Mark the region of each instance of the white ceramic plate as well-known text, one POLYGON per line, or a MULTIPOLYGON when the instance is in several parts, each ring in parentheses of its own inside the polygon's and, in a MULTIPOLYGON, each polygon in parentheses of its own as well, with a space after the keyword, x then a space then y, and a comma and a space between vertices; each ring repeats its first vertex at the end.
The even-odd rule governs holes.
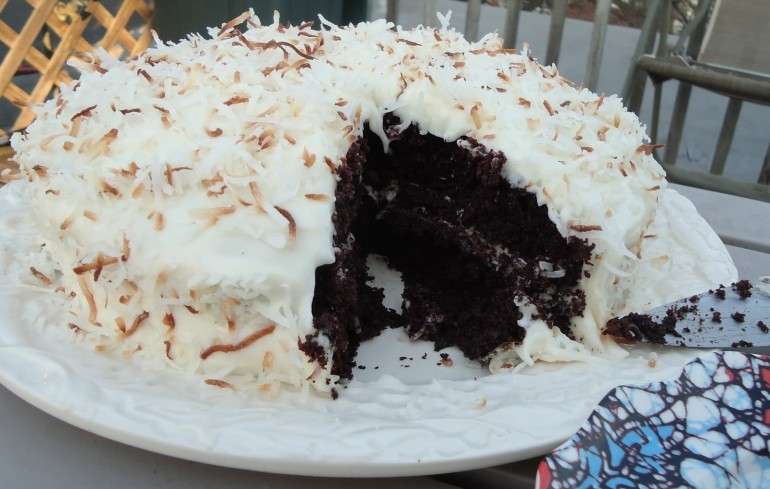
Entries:
MULTIPOLYGON (((597 359, 593 362, 554 365, 540 364, 517 373, 506 372, 493 375, 450 349, 452 367, 440 366, 440 357, 427 342, 410 342, 401 330, 391 330, 362 346, 358 363, 365 366, 336 401, 288 392, 271 401, 205 385, 202 379, 171 371, 145 371, 127 361, 100 355, 75 342, 51 294, 15 285, 13 256, 31 247, 34 237, 21 226, 26 214, 7 186, 2 192, 3 213, 0 228, 0 332, 0 382, 29 403, 66 422, 111 439, 156 452, 210 464, 279 473, 320 476, 410 476, 465 470, 505 463, 544 454, 574 434, 601 398, 614 386, 675 378, 695 353, 676 350, 659 351, 654 368, 649 363, 650 350, 636 350, 623 359, 597 359)), ((398 295, 390 284, 386 301, 398 295)))
POLYGON ((524 459, 545 453, 572 435, 606 392, 613 386, 675 377, 692 354, 673 350, 659 354, 656 368, 648 366, 648 353, 641 350, 618 362, 599 360, 590 364, 539 365, 519 373, 489 374, 450 350, 453 367, 438 366, 440 358, 427 342, 411 343, 402 331, 392 330, 362 347, 360 364, 367 366, 336 401, 286 394, 275 400, 256 399, 204 385, 199 378, 182 377, 176 372, 146 372, 129 363, 96 354, 70 341, 65 327, 35 325, 28 319, 29 309, 51 298, 41 293, 20 291, 0 296, 0 382, 29 403, 66 422, 108 438, 159 453, 211 464, 279 473, 322 476, 401 476, 430 474, 471 469, 524 459))

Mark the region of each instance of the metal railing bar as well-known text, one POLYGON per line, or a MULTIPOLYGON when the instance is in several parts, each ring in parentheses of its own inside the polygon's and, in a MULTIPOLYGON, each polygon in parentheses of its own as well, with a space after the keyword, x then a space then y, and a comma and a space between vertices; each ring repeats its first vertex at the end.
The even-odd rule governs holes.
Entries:
POLYGON ((769 143, 764 160, 764 162, 759 174, 757 182, 761 184, 770 185, 770 145, 769 143))
POLYGON ((465 36, 467 40, 472 42, 478 40, 479 25, 480 21, 481 0, 467 0, 466 20, 465 27, 465 36))
POLYGON ((597 4, 594 19, 591 41, 584 80, 584 85, 590 90, 595 91, 598 83, 600 69, 611 5, 611 0, 599 0, 597 4))
POLYGON ((661 2, 663 0, 651 0, 643 23, 638 41, 632 58, 630 67, 623 85, 622 95, 626 103, 630 109, 638 113, 643 95, 645 79, 645 73, 638 66, 638 61, 642 55, 651 52, 654 44, 655 32, 654 25, 659 13, 661 2))
POLYGON ((679 82, 671 119, 668 136, 666 142, 663 161, 667 164, 674 165, 677 159, 690 99, 692 88, 691 84, 684 82, 679 82))
POLYGON ((386 17, 387 21, 397 24, 398 16, 398 6, 399 0, 387 0, 386 7, 386 17))
MULTIPOLYGON (((683 52, 684 44, 695 31, 695 29, 701 27, 705 32, 705 24, 701 25, 705 18, 712 4, 712 0, 700 0, 696 8, 694 15, 681 32, 678 40, 673 50, 674 53, 679 53, 683 52)), ((703 33, 701 33, 699 42, 698 43, 698 50, 694 53, 688 51, 688 55, 695 57, 702 41, 702 37, 703 33)))
POLYGON ((553 4, 551 12, 550 27, 546 54, 545 65, 558 64, 558 62, 567 10, 567 0, 553 0, 553 4))
POLYGON ((743 102, 741 99, 730 97, 720 132, 710 169, 710 173, 717 175, 723 174, 727 157, 731 146, 743 102))
POLYGON ((437 19, 436 15, 437 11, 436 0, 423 0, 423 25, 427 27, 435 27, 437 24, 437 19))
POLYGON ((506 13, 504 29, 504 48, 515 48, 516 44, 518 27, 522 5, 522 0, 506 0, 506 13))

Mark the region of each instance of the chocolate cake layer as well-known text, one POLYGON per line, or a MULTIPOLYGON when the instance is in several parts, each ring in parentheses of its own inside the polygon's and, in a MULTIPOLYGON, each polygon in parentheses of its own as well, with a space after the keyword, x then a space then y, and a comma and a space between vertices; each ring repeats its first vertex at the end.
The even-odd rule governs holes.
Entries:
MULTIPOLYGON (((469 138, 448 142, 428 134, 421 134, 417 126, 401 128, 397 118, 388 114, 383 123, 391 143, 387 154, 379 138, 369 130, 349 151, 339 175, 334 219, 337 262, 318 268, 313 310, 317 329, 328 335, 334 346, 333 373, 349 378, 359 342, 378 334, 385 326, 406 323, 410 336, 435 342, 436 349, 457 345, 468 358, 482 360, 500 345, 523 340, 526 331, 516 323, 522 316, 514 299, 530 301, 537 309, 536 317, 570 335, 570 318, 581 315, 585 306, 584 292, 576 288, 585 264, 590 260, 592 247, 584 240, 562 237, 549 219, 545 206, 538 206, 535 196, 523 189, 513 188, 501 174, 506 157, 469 138), (365 261, 369 252, 383 255, 392 267, 401 272, 405 284, 403 320, 381 305, 382 291, 368 287, 365 261)), ((312 352, 312 338, 308 338, 303 348, 312 352)))

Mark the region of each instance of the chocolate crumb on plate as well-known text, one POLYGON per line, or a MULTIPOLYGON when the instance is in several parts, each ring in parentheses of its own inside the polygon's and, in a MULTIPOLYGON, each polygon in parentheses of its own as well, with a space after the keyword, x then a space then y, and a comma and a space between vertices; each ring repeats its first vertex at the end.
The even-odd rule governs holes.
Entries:
POLYGON ((761 321, 757 321, 756 326, 764 333, 770 333, 770 328, 767 324, 760 320, 761 321))
POLYGON ((742 323, 745 321, 745 314, 735 311, 731 316, 735 322, 742 323))
POLYGON ((745 300, 752 295, 751 289, 752 287, 751 283, 747 280, 742 280, 732 284, 733 291, 734 290, 737 292, 740 298, 745 300))

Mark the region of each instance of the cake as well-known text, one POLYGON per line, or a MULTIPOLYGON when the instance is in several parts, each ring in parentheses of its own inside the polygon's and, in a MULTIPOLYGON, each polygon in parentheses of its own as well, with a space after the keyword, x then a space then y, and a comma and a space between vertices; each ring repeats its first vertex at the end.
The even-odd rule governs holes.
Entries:
MULTIPOLYGON (((555 67, 543 67, 525 50, 505 49, 495 33, 472 44, 448 26, 449 18, 440 16, 442 27, 405 30, 381 20, 340 28, 320 18, 320 25, 281 26, 278 17, 268 26, 248 12, 223 26, 175 43, 162 43, 123 63, 98 50, 79 62, 80 80, 37 109, 35 122, 11 140, 25 178, 12 184, 29 204, 41 247, 29 264, 28 281, 51 288, 69 301, 67 324, 78 341, 104 354, 121 355, 150 368, 175 368, 198 375, 214 387, 254 388, 274 393, 283 386, 336 394, 335 385, 352 377, 358 345, 389 327, 403 326, 412 338, 433 341, 437 349, 452 346, 497 371, 541 361, 584 361, 615 344, 601 333, 608 318, 666 298, 654 290, 639 290, 639 277, 657 273, 658 280, 673 280, 677 269, 666 254, 677 246, 666 224, 686 202, 666 189, 665 173, 651 155, 653 147, 636 115, 625 110, 619 97, 597 95, 562 78, 555 67), (402 274, 404 287, 402 311, 384 307, 382 289, 373 286, 366 261, 374 253, 402 274)), ((722 254, 725 249, 712 233, 703 238, 722 254)))

